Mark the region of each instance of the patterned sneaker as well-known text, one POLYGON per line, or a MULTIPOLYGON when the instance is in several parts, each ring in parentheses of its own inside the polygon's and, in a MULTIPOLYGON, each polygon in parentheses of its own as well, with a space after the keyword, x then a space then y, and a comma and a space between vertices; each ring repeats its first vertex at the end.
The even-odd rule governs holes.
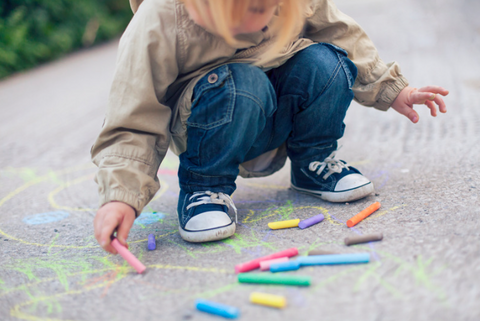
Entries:
POLYGON ((355 168, 347 165, 345 161, 334 159, 336 151, 334 151, 322 162, 315 161, 310 163, 308 167, 301 168, 292 164, 291 169, 291 185, 293 189, 315 196, 327 201, 334 202, 347 202, 360 199, 374 192, 374 188, 373 183, 366 178, 355 168))
POLYGON ((234 210, 236 222, 237 220, 237 210, 229 196, 223 193, 214 193, 210 191, 190 193, 185 193, 181 190, 177 210, 179 221, 179 231, 181 236, 185 241, 192 242, 204 242, 220 240, 230 237, 235 233, 236 225, 232 220, 228 214, 229 205, 234 210))

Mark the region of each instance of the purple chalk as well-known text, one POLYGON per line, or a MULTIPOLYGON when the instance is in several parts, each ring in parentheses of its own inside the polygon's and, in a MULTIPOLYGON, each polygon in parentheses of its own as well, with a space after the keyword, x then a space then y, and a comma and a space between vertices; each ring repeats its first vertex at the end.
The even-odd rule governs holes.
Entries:
POLYGON ((149 234, 148 237, 148 250, 155 250, 156 248, 156 242, 154 234, 149 234))
POLYGON ((322 214, 320 214, 315 216, 299 222, 298 227, 302 229, 304 229, 320 222, 324 219, 324 215, 322 214))

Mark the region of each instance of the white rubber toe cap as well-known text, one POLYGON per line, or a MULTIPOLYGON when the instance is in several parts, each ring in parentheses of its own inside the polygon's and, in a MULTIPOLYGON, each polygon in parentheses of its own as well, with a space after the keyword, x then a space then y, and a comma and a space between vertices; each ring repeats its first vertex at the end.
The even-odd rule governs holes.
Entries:
POLYGON ((364 185, 371 183, 366 177, 360 174, 352 174, 345 176, 338 181, 335 187, 335 192, 339 192, 346 191, 358 188, 364 185))
POLYGON ((195 216, 189 220, 185 226, 185 230, 192 231, 200 231, 218 228, 228 225, 232 223, 232 221, 228 214, 224 212, 220 211, 209 211, 211 212, 206 212, 195 216))

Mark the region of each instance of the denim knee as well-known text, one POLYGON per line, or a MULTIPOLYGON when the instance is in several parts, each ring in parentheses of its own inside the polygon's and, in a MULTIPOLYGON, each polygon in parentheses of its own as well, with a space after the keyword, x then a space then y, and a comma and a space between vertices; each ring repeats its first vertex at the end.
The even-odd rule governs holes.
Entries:
POLYGON ((302 96, 304 104, 309 105, 313 100, 317 99, 334 86, 335 94, 340 95, 345 94, 352 95, 351 91, 357 75, 357 69, 353 62, 347 56, 347 52, 341 48, 331 44, 325 43, 319 43, 310 46, 298 53, 287 62, 288 66, 281 71, 287 74, 294 78, 294 83, 287 85, 284 89, 284 94, 297 95, 302 96))

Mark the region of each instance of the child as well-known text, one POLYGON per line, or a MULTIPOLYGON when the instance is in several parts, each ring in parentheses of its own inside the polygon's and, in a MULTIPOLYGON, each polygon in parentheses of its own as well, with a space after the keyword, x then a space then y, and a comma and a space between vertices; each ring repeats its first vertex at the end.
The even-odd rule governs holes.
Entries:
POLYGON ((224 239, 234 234, 236 225, 229 215, 229 208, 237 212, 230 195, 234 192, 236 176, 255 177, 269 175, 283 167, 287 156, 291 162, 291 185, 293 189, 333 202, 346 202, 363 198, 374 191, 373 184, 356 169, 335 158, 337 140, 343 136, 345 112, 353 99, 364 105, 387 111, 389 106, 415 123, 419 120, 412 104, 425 104, 435 117, 438 109, 445 114, 446 108, 440 95, 447 96, 448 91, 435 85, 416 89, 409 86, 396 63, 385 64, 379 57, 373 44, 356 22, 339 11, 331 0, 142 0, 130 0, 135 15, 121 39, 116 70, 104 126, 92 149, 92 159, 99 168, 96 178, 101 198, 101 206, 94 220, 95 237, 107 252, 117 253, 109 243, 113 231, 124 246, 134 220, 159 189, 159 182, 156 174, 169 146, 180 157, 179 177, 180 192, 177 210, 181 238, 191 242, 202 242, 224 239))

